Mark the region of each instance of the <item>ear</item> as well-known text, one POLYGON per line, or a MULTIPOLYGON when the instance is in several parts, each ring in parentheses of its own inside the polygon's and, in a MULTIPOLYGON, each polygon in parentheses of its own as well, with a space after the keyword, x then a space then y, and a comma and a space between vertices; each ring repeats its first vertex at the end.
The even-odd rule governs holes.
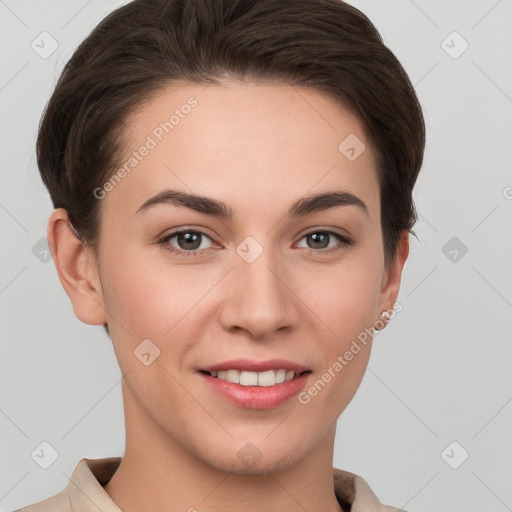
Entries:
POLYGON ((60 281, 71 301, 75 315, 84 323, 94 325, 102 325, 107 323, 103 294, 95 257, 91 249, 83 244, 77 237, 70 223, 65 209, 59 208, 53 211, 48 221, 47 236, 49 245, 60 281))
POLYGON ((395 303, 396 303, 400 288, 402 272, 409 253, 409 233, 406 229, 401 231, 399 245, 396 251, 394 259, 390 266, 385 270, 382 283, 381 294, 379 302, 379 314, 384 311, 392 311, 395 303))

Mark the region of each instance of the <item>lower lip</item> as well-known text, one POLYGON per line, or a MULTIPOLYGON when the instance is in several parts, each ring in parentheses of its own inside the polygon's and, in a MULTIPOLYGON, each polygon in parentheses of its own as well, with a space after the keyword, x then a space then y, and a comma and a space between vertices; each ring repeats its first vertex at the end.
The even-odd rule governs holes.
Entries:
POLYGON ((259 410, 273 408, 283 403, 299 393, 304 386, 311 372, 307 372, 289 381, 269 386, 246 386, 222 380, 200 372, 198 373, 204 378, 207 385, 235 405, 246 408, 259 410))

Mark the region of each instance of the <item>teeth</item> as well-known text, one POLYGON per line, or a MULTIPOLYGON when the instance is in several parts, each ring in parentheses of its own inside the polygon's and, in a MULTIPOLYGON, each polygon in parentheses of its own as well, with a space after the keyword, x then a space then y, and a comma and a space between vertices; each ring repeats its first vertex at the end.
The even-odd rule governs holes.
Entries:
POLYGON ((285 377, 285 381, 288 381, 294 378, 295 372, 291 370, 289 371, 287 371, 285 377))
POLYGON ((257 373, 257 385, 262 386, 271 386, 276 384, 276 371, 274 370, 270 370, 266 371, 257 373))
POLYGON ((231 369, 226 371, 215 371, 209 372, 211 376, 216 377, 222 380, 247 386, 270 386, 292 380, 296 375, 294 371, 282 369, 260 372, 242 371, 234 369, 231 369))
POLYGON ((276 383, 281 383, 285 382, 287 371, 283 369, 281 369, 276 371, 276 383))
POLYGON ((258 373, 255 372, 243 371, 240 372, 236 370, 232 371, 235 372, 240 375, 239 376, 239 381, 238 381, 241 385, 250 386, 257 386, 258 384, 258 373))
POLYGON ((225 380, 229 382, 235 383, 239 383, 240 381, 241 375, 239 371, 235 370, 227 370, 226 372, 226 376, 225 380))

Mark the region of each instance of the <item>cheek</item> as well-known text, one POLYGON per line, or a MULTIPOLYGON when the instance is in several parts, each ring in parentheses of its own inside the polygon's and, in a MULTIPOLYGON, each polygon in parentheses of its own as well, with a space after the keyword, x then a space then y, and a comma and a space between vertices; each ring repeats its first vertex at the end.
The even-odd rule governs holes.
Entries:
POLYGON ((311 300, 311 309, 320 320, 317 324, 318 352, 323 354, 320 358, 321 364, 313 386, 305 390, 304 403, 311 400, 311 406, 320 410, 332 410, 333 419, 345 408, 354 395, 364 375, 370 354, 372 342, 372 328, 376 320, 381 278, 380 269, 375 259, 369 255, 366 259, 362 254, 351 262, 330 271, 327 275, 317 276, 316 287, 309 284, 308 294, 311 300))
POLYGON ((121 324, 117 327, 122 337, 129 336, 135 344, 146 338, 161 339, 167 335, 172 336, 173 330, 182 334, 187 327, 193 328, 188 315, 194 316, 200 308, 201 300, 215 284, 217 277, 210 272, 200 272, 192 265, 167 264, 164 257, 155 257, 156 252, 163 249, 155 248, 153 252, 139 250, 132 253, 126 252, 120 257, 112 258, 105 258, 103 269, 105 276, 103 280, 108 302, 109 322, 121 324))
POLYGON ((315 274, 311 274, 304 278, 300 278, 302 282, 300 295, 312 313, 316 315, 324 324, 324 328, 331 334, 336 343, 357 335, 359 331, 373 324, 376 320, 375 316, 379 301, 380 285, 382 278, 379 267, 373 259, 365 258, 362 254, 327 270, 322 268, 315 274))
MULTIPOLYGON (((215 286, 223 287, 226 283, 217 283, 226 270, 218 267, 175 263, 167 263, 164 258, 143 251, 135 252, 112 258, 105 258, 103 267, 105 291, 108 296, 108 311, 114 322, 118 321, 124 329, 135 337, 140 336, 148 337, 152 334, 159 337, 165 336, 169 331, 175 328, 181 332, 191 323, 189 319, 196 316, 205 308, 216 307, 211 303, 212 297, 220 298, 217 293, 207 296, 215 286)), ((373 323, 379 296, 380 273, 375 261, 364 261, 364 254, 332 267, 309 264, 286 271, 286 283, 297 297, 289 299, 300 309, 306 307, 310 317, 324 323, 324 328, 345 338, 347 334, 354 334, 354 330, 361 329, 373 323)))
POLYGON ((358 389, 367 367, 372 343, 372 327, 376 319, 375 312, 377 307, 380 278, 378 272, 372 272, 363 265, 354 265, 332 273, 332 275, 315 282, 320 286, 314 287, 309 284, 309 297, 312 305, 311 309, 318 319, 314 328, 317 338, 317 346, 316 351, 320 365, 317 369, 314 381, 298 396, 299 400, 314 417, 322 416, 326 420, 335 421, 351 400, 358 389))
MULTIPOLYGON (((194 338, 194 332, 203 327, 210 321, 223 301, 229 300, 228 292, 234 286, 229 276, 222 280, 226 267, 211 264, 199 265, 167 259, 164 248, 156 247, 142 249, 125 243, 123 252, 116 250, 116 244, 112 243, 103 253, 102 278, 108 300, 109 327, 113 334, 117 331, 120 339, 129 338, 129 343, 135 347, 144 339, 165 340, 178 336, 183 341, 194 338)), ((322 340, 324 354, 331 359, 333 353, 341 352, 361 331, 374 324, 381 276, 378 261, 379 254, 367 247, 347 254, 346 259, 333 265, 304 261, 284 270, 283 278, 292 292, 288 299, 300 313, 302 327, 307 331, 313 328, 318 339, 322 340)))

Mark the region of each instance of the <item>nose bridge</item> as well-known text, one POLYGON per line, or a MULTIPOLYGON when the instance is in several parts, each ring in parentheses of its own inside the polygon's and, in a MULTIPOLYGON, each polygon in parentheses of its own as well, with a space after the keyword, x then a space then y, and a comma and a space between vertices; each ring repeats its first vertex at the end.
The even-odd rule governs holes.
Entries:
POLYGON ((230 290, 226 299, 223 320, 227 329, 236 326, 251 332, 255 337, 261 337, 296 321, 297 316, 293 300, 293 295, 285 284, 287 280, 285 275, 281 275, 283 267, 278 260, 276 253, 271 247, 264 247, 251 237, 247 237, 236 249, 236 253, 233 270, 231 274, 230 290))

